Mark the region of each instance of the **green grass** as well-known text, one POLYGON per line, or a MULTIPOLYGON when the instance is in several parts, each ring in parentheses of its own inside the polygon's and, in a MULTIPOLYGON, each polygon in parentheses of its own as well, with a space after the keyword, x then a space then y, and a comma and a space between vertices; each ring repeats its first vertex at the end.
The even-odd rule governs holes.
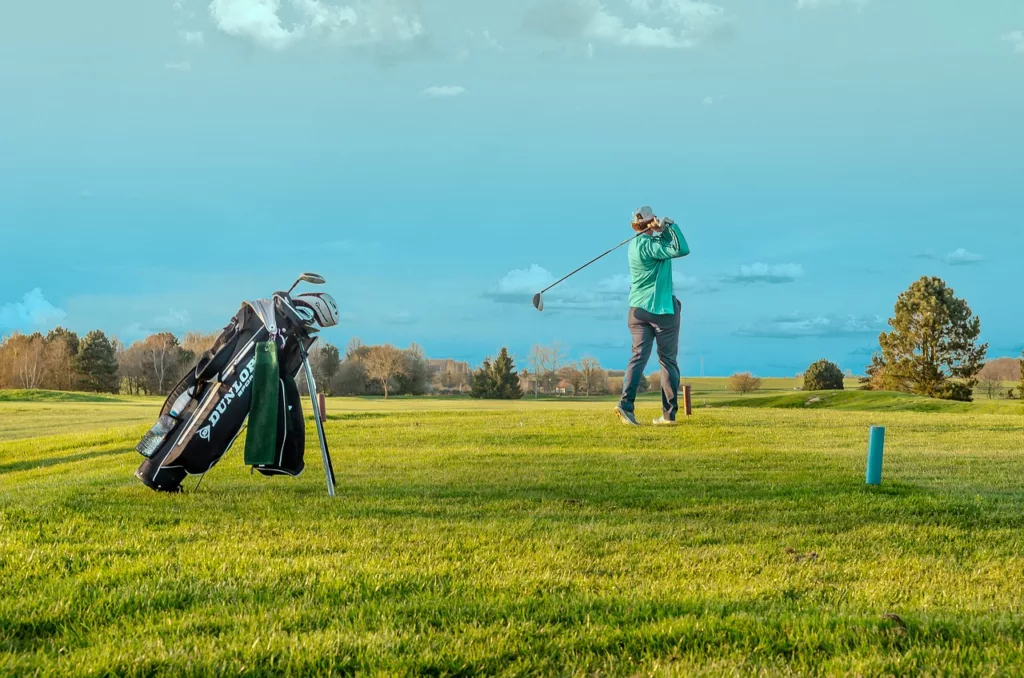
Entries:
POLYGON ((121 402, 125 400, 119 396, 88 393, 31 389, 0 389, 0 402, 59 402, 63 403, 72 402, 90 403, 107 402, 121 402))
POLYGON ((826 391, 822 392, 802 392, 777 395, 763 394, 756 397, 744 396, 717 400, 712 405, 719 407, 805 409, 828 409, 852 411, 890 411, 968 413, 1024 413, 1024 408, 1019 401, 1003 400, 986 400, 969 403, 950 401, 892 392, 842 391, 826 391))
MULTIPOLYGON (((646 675, 1019 675, 1024 669, 1024 502, 1021 410, 944 412, 856 411, 804 408, 709 408, 675 429, 624 429, 611 418, 608 403, 481 403, 472 401, 331 399, 328 429, 339 480, 336 499, 326 497, 311 425, 305 474, 297 479, 253 477, 241 464, 241 440, 194 494, 160 497, 131 477, 140 457, 131 450, 146 424, 54 436, 45 419, 62 419, 61 410, 11 412, 25 404, 0 403, 0 422, 23 431, 0 442, 0 675, 646 675), (888 426, 884 487, 863 486, 867 427, 888 426)), ((123 404, 60 404, 76 418, 89 406, 99 415, 155 413, 157 401, 123 404)), ((647 420, 658 414, 648 399, 639 413, 647 420)))

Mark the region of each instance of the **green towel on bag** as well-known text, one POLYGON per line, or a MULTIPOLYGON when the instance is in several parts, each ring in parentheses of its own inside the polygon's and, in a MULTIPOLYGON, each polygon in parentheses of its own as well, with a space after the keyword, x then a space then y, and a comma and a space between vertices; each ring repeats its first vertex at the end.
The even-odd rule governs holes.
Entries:
POLYGON ((252 466, 273 464, 277 462, 277 435, 279 400, 279 387, 280 377, 276 343, 272 342, 259 342, 256 346, 256 358, 252 386, 252 397, 247 432, 244 460, 246 465, 252 466))

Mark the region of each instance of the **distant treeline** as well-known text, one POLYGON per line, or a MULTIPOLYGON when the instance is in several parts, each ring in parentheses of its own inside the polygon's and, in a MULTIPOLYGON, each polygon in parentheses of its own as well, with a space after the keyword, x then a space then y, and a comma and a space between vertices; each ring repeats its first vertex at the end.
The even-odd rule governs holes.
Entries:
MULTIPOLYGON (((504 348, 473 371, 467 363, 445 360, 430 360, 416 343, 402 350, 391 345, 365 345, 356 337, 343 351, 328 343, 317 342, 310 358, 319 389, 330 395, 407 395, 467 393, 480 398, 517 398, 523 395, 597 395, 621 392, 623 373, 606 371, 595 358, 585 357, 576 362, 569 360, 567 351, 559 344, 534 346, 526 359, 527 369, 517 370, 514 357, 504 348)), ((1024 359, 1002 358, 985 364, 989 344, 978 343, 982 325, 965 301, 957 297, 941 278, 923 277, 899 296, 887 331, 879 335, 879 346, 862 380, 863 389, 897 391, 955 400, 971 400, 978 385, 990 397, 1014 398, 1024 394, 1024 359), (1020 379, 1020 389, 1007 389, 1004 384, 1020 379)), ((188 333, 179 338, 170 333, 157 333, 127 346, 97 329, 82 337, 60 326, 45 335, 13 333, 0 341, 0 388, 71 390, 133 394, 166 394, 214 343, 218 334, 188 333)), ((835 364, 823 359, 808 368, 804 388, 810 390, 843 389, 843 375, 835 364)), ((732 376, 729 387, 741 394, 757 390, 761 381, 748 372, 732 376)), ((661 388, 657 374, 644 379, 640 389, 661 388)))

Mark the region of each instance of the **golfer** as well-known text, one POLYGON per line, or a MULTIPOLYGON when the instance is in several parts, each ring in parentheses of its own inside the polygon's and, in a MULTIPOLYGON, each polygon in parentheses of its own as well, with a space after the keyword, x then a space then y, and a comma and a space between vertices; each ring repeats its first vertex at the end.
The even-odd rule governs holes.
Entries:
POLYGON ((634 401, 655 341, 661 368, 662 400, 662 416, 653 421, 653 425, 675 425, 678 408, 678 396, 680 373, 677 360, 680 325, 681 303, 673 294, 672 260, 689 255, 688 246, 679 227, 670 219, 656 217, 650 207, 644 205, 633 214, 632 228, 641 234, 630 243, 628 254, 631 282, 629 301, 628 323, 632 336, 632 355, 624 377, 622 398, 614 410, 625 425, 638 426, 634 410, 634 401))

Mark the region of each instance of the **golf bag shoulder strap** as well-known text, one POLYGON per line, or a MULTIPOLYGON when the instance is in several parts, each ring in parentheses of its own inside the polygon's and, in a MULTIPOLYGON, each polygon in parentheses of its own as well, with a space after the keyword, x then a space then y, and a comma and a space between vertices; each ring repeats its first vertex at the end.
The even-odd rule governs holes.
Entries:
POLYGON ((270 333, 271 337, 276 337, 279 330, 276 316, 275 303, 272 299, 259 299, 245 302, 256 314, 270 333))
POLYGON ((239 325, 235 323, 225 329, 215 345, 202 356, 195 369, 195 381, 202 383, 211 381, 221 373, 234 355, 239 335, 239 325))

